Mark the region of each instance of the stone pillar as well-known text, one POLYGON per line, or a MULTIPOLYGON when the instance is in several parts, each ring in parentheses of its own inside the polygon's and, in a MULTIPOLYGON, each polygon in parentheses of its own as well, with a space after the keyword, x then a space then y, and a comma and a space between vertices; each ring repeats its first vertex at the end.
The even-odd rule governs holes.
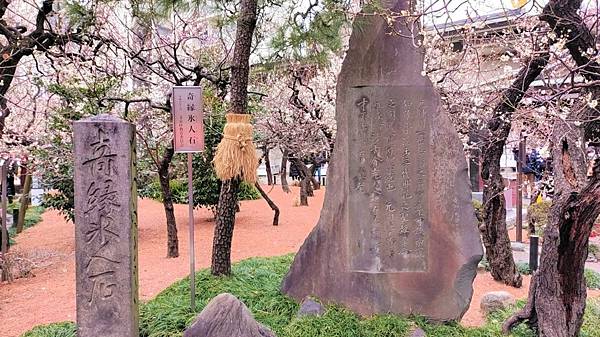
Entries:
POLYGON ((74 122, 74 148, 75 166, 74 171, 75 187, 76 284, 77 314, 78 337, 135 337, 139 336, 138 323, 137 212, 137 192, 135 182, 135 125, 118 118, 107 114, 74 122))

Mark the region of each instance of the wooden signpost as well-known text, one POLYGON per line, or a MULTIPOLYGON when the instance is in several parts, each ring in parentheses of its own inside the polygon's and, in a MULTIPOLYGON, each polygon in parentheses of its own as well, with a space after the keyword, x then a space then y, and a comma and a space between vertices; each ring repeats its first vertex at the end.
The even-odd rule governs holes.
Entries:
POLYGON ((188 191, 189 213, 189 234, 190 274, 190 286, 191 296, 190 300, 191 310, 195 312, 195 247, 194 243, 193 194, 192 167, 192 159, 193 153, 204 151, 203 103, 202 94, 202 88, 197 86, 173 86, 172 99, 173 127, 174 137, 174 149, 176 153, 187 153, 188 165, 188 191))

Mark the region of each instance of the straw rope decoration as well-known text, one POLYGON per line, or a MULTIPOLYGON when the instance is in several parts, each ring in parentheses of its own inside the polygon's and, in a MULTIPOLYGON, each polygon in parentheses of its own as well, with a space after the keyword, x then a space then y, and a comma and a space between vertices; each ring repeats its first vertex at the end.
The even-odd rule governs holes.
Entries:
POLYGON ((226 115, 227 122, 224 127, 224 134, 222 139, 217 148, 213 162, 217 177, 223 181, 233 179, 238 177, 251 184, 255 183, 257 179, 256 172, 258 165, 258 160, 255 146, 253 142, 253 126, 250 124, 251 114, 236 114, 230 113, 226 115))

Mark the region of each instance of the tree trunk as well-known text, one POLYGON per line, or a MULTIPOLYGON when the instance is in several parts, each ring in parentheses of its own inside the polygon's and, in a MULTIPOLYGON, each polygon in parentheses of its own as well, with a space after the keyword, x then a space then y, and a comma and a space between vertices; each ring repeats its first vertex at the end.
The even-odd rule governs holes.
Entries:
POLYGON ((282 160, 281 164, 280 173, 281 184, 282 188, 285 193, 291 193, 291 189, 289 187, 287 180, 287 167, 288 157, 289 153, 287 149, 282 150, 282 160))
POLYGON ((527 66, 521 70, 516 81, 503 94, 502 101, 494 108, 494 115, 488 123, 489 138, 482 152, 482 170, 481 175, 484 182, 483 200, 484 212, 483 216, 484 220, 480 228, 493 279, 514 287, 522 287, 522 278, 516 267, 512 253, 506 222, 506 204, 504 196, 504 185, 500 170, 500 161, 511 127, 512 114, 523 97, 530 85, 546 66, 549 59, 549 54, 545 53, 531 60, 527 66))
MULTIPOLYGON (((249 61, 251 51, 252 39, 257 19, 257 0, 241 0, 239 12, 234 50, 231 68, 231 87, 230 94, 231 100, 230 111, 239 114, 248 113, 247 108, 249 61)), ((213 244, 211 272, 214 275, 230 275, 231 265, 230 255, 237 203, 237 195, 240 182, 236 179, 222 182, 217 212, 213 244)))
MULTIPOLYGON (((23 193, 24 184, 27 174, 28 176, 28 171, 25 166, 20 166, 19 177, 21 183, 19 193, 23 193)), ((26 162, 29 160, 26 158, 22 161, 26 162)))
POLYGON ((301 181, 300 192, 300 205, 303 206, 308 206, 308 188, 310 184, 309 180, 307 178, 303 178, 301 181))
POLYGON ((267 182, 268 186, 272 186, 273 184, 273 178, 270 161, 269 154, 269 150, 267 145, 264 145, 263 149, 263 153, 265 160, 265 166, 267 178, 267 182))
POLYGON ((274 211, 273 226, 278 226, 279 222, 279 219, 280 211, 277 205, 270 198, 267 193, 263 190, 259 183, 256 183, 255 186, 261 195, 267 202, 271 209, 274 211))
POLYGON ((174 149, 172 145, 166 149, 160 164, 158 173, 162 196, 162 201, 165 212, 167 225, 167 233, 168 237, 167 242, 167 258, 175 258, 179 256, 178 247, 178 239, 176 221, 174 212, 172 192, 170 186, 169 167, 174 154, 174 149))
POLYGON ((26 213, 31 201, 32 177, 30 174, 26 174, 25 177, 20 200, 20 205, 18 219, 16 226, 16 232, 19 233, 23 232, 24 226, 26 213))
POLYGON ((321 184, 321 182, 315 177, 315 173, 318 165, 316 164, 318 163, 314 162, 310 169, 310 176, 312 184, 314 188, 314 190, 320 190, 321 184))
POLYGON ((301 176, 301 182, 306 179, 309 183, 306 188, 307 195, 310 197, 314 197, 314 190, 320 189, 320 183, 313 177, 314 171, 314 166, 310 170, 300 159, 294 157, 294 158, 290 159, 293 164, 297 167, 301 176))
POLYGON ((311 176, 307 176, 303 178, 303 182, 305 180, 307 181, 306 186, 306 193, 308 197, 314 197, 314 182, 312 178, 314 178, 311 176))
POLYGON ((302 161, 295 157, 291 159, 293 164, 298 168, 300 175, 300 206, 308 206, 308 197, 313 197, 314 195, 313 185, 314 183, 312 178, 311 171, 302 161))
POLYGON ((582 326, 587 294, 584 276, 584 269, 588 251, 589 237, 594 223, 600 212, 600 170, 597 163, 594 172, 594 176, 582 190, 585 179, 581 149, 576 146, 578 132, 568 131, 569 126, 557 127, 555 135, 559 140, 553 151, 556 193, 549 217, 549 222, 545 229, 540 268, 533 276, 527 306, 505 322, 503 329, 506 334, 518 324, 525 321, 543 337, 577 337, 582 326))
MULTIPOLYGON (((597 127, 593 122, 583 124, 583 129, 571 122, 584 119, 593 120, 599 117, 598 110, 589 108, 580 109, 576 107, 573 114, 566 120, 560 120, 555 123, 552 137, 555 193, 547 227, 544 232, 544 244, 542 250, 540 269, 534 274, 531 284, 527 306, 504 323, 503 329, 506 334, 519 323, 524 322, 535 329, 540 337, 578 337, 582 325, 586 302, 586 287, 584 277, 584 269, 588 251, 589 237, 594 223, 600 212, 600 172, 599 163, 595 163, 592 178, 586 182, 586 159, 581 144, 585 144, 591 128, 597 127)), ((556 35, 566 39, 566 46, 577 65, 582 76, 590 82, 600 80, 600 64, 590 58, 598 55, 593 36, 578 13, 582 0, 551 0, 544 8, 540 19, 548 23, 556 35)), ((589 88, 594 100, 600 99, 600 89, 597 85, 589 88)))
POLYGON ((213 243, 211 271, 212 275, 229 275, 231 271, 231 261, 230 257, 236 211, 237 199, 237 193, 239 186, 239 180, 229 180, 222 183, 217 209, 214 234, 213 243))

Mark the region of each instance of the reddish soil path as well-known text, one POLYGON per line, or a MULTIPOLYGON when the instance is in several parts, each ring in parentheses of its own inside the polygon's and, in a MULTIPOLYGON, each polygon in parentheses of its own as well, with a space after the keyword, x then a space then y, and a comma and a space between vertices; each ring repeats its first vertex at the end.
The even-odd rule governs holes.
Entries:
MULTIPOLYGON (((67 223, 55 210, 44 213, 43 222, 19 235, 15 248, 38 264, 33 278, 20 279, 10 284, 0 284, 0 327, 2 337, 16 337, 37 325, 75 319, 75 289, 74 234, 73 223, 67 223)), ((324 190, 315 191, 315 197, 309 200, 310 207, 292 207, 293 199, 299 194, 295 187, 292 194, 284 194, 279 185, 270 192, 270 187, 264 187, 281 209, 280 226, 272 227, 272 212, 264 200, 244 201, 238 214, 233 242, 232 257, 235 261, 254 256, 273 256, 296 252, 317 221, 323 201, 324 190)), ((187 256, 188 244, 187 205, 176 205, 175 210, 178 223, 181 256, 176 259, 166 259, 166 233, 164 212, 161 204, 151 200, 140 200, 138 206, 139 212, 139 244, 140 298, 147 301, 175 281, 188 275, 189 264, 187 256)), ((526 298, 528 286, 514 290, 492 280, 489 273, 480 273, 476 279, 474 296, 471 307, 461 323, 470 326, 480 325, 484 322, 479 307, 480 297, 488 291, 507 290, 519 298, 526 298)), ((196 247, 197 269, 209 267, 214 223, 209 220, 212 215, 207 209, 196 210, 196 247)), ((598 296, 598 291, 592 295, 598 296)))
MULTIPOLYGON (((73 223, 67 223, 56 211, 48 211, 43 216, 43 222, 19 235, 15 248, 37 261, 44 261, 44 266, 34 271, 35 277, 27 279, 20 279, 10 284, 0 284, 0 337, 16 337, 37 325, 75 319, 75 287, 74 234, 73 223)), ((317 222, 325 190, 315 190, 315 197, 309 199, 309 207, 292 207, 293 199, 299 194, 295 188, 292 194, 283 193, 280 186, 276 186, 269 194, 281 209, 280 224, 277 228, 271 225, 273 213, 264 200, 244 201, 237 216, 231 257, 235 261, 254 256, 275 256, 297 251, 305 238, 317 222)), ((189 275, 188 246, 188 205, 176 205, 175 210, 179 231, 180 257, 176 259, 166 259, 166 222, 162 204, 151 200, 140 199, 138 204, 139 216, 139 242, 140 298, 147 301, 175 281, 189 275)), ((195 233, 197 269, 209 267, 214 225, 211 212, 204 208, 195 212, 196 229, 195 233)), ((270 186, 264 189, 269 192, 270 186)))

